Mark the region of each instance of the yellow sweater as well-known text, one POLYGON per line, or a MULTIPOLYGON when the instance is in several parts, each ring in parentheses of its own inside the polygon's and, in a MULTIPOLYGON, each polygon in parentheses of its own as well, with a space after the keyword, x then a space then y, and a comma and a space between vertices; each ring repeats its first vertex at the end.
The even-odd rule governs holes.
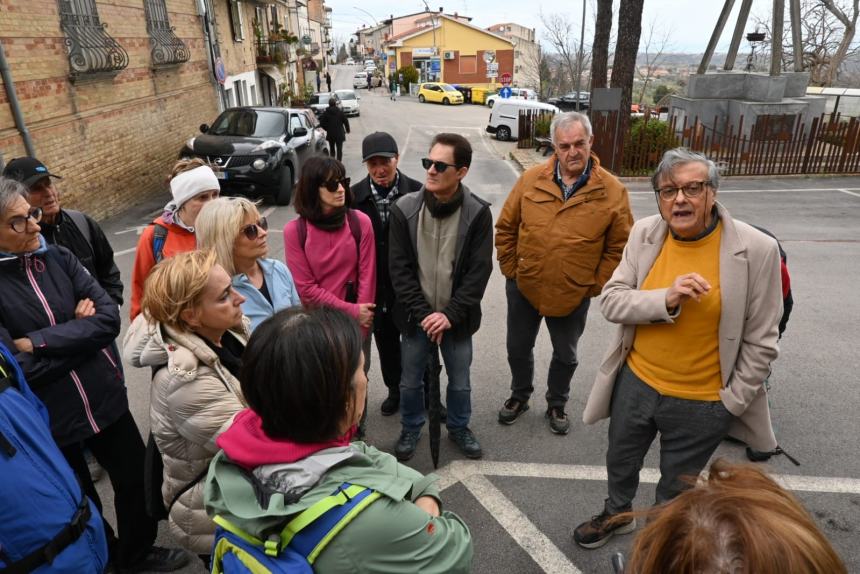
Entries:
POLYGON ((668 234, 661 251, 642 286, 643 291, 670 287, 677 276, 694 272, 704 277, 712 289, 697 302, 691 299, 682 304, 682 311, 673 324, 637 325, 633 346, 627 360, 632 372, 662 395, 691 400, 717 401, 722 384, 719 357, 719 330, 721 306, 719 267, 719 253, 721 234, 721 222, 708 236, 693 242, 678 241, 668 234))

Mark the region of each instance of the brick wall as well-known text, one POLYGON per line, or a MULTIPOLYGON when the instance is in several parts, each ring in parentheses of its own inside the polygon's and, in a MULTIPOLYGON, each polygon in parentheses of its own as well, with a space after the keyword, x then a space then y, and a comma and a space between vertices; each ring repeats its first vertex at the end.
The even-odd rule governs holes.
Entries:
MULTIPOLYGON (((486 84, 489 80, 486 73, 487 67, 483 57, 485 51, 478 51, 476 60, 477 68, 475 74, 460 73, 460 52, 455 50, 455 58, 452 60, 444 60, 443 81, 450 84, 486 84)), ((506 73, 513 74, 514 50, 496 50, 496 61, 499 65, 499 75, 506 73)))
MULTIPOLYGON (((24 119, 34 141, 37 157, 64 179, 59 184, 65 206, 81 209, 99 219, 116 214, 136 203, 157 195, 168 196, 163 182, 185 140, 198 133, 198 125, 211 122, 218 113, 217 93, 211 81, 202 29, 194 0, 167 0, 170 22, 190 52, 189 62, 165 69, 153 69, 142 1, 114 0, 96 1, 99 15, 109 34, 129 53, 129 65, 113 78, 69 80, 69 64, 64 47, 56 0, 2 0, 4 16, 0 20, 0 39, 5 49, 24 119)), ((0 151, 7 162, 26 153, 12 117, 4 86, 0 83, 0 151)), ((219 20, 219 28, 229 30, 229 20, 219 20)))

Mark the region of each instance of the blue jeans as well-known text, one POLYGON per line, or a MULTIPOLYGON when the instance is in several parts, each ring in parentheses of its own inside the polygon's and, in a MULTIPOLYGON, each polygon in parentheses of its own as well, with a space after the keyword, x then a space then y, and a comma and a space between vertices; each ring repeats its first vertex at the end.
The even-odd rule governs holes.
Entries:
MULTIPOLYGON (((402 429, 406 431, 419 432, 425 422, 423 379, 433 344, 419 327, 414 335, 408 336, 404 334, 401 339, 401 349, 402 365, 400 388, 401 399, 400 404, 402 429)), ((440 348, 448 379, 446 396, 447 412, 447 429, 452 430, 461 429, 468 426, 471 414, 470 368, 472 360, 472 337, 457 338, 445 333, 440 348)))

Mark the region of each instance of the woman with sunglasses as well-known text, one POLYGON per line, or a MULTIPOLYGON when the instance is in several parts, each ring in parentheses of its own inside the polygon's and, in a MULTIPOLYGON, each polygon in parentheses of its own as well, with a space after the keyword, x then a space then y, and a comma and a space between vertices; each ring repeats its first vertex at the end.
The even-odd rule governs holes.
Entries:
POLYGON ((101 500, 89 473, 83 452, 88 447, 109 476, 113 491, 117 530, 104 522, 112 562, 117 569, 169 571, 183 566, 189 558, 182 552, 153 546, 157 533, 157 522, 145 513, 143 483, 145 446, 130 410, 124 380, 115 343, 121 324, 117 305, 72 253, 63 247, 48 245, 40 233, 41 209, 29 205, 27 189, 20 182, 0 177, 0 342, 13 350, 28 382, 49 412, 52 436, 80 481, 83 491, 102 512, 101 500))
MULTIPOLYGON (((303 165, 301 178, 296 191, 295 206, 299 218, 288 223, 284 229, 285 255, 289 267, 293 272, 301 300, 306 307, 330 306, 346 313, 358 321, 364 337, 365 368, 369 370, 370 336, 374 316, 376 289, 376 256, 373 226, 369 217, 360 211, 350 209, 351 198, 350 181, 341 162, 328 156, 313 156, 303 165)), ((365 414, 360 422, 358 438, 364 438, 365 414)))
POLYGON ((198 216, 196 228, 197 241, 199 249, 210 249, 215 252, 217 261, 232 278, 232 287, 246 299, 241 309, 250 320, 252 329, 281 309, 302 304, 290 270, 281 262, 267 257, 268 251, 268 221, 261 216, 255 204, 244 198, 219 198, 206 204, 198 216))
POLYGON ((124 340, 124 358, 135 367, 149 367, 154 371, 150 393, 150 414, 151 430, 164 464, 161 492, 163 504, 168 513, 168 530, 181 545, 198 555, 207 566, 214 539, 215 525, 208 518, 203 506, 203 480, 211 460, 217 451, 216 438, 231 425, 234 416, 246 406, 238 380, 245 348, 250 332, 241 307, 244 299, 232 286, 231 276, 217 263, 214 252, 197 250, 178 254, 156 265, 145 282, 141 313, 132 324, 124 340))

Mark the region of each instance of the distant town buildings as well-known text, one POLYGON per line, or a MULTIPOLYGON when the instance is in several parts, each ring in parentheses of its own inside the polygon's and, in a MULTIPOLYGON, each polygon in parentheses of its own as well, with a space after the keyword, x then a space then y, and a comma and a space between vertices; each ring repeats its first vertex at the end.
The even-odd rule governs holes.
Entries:
POLYGON ((510 40, 514 43, 514 63, 513 86, 529 88, 539 91, 540 85, 539 65, 540 59, 540 48, 536 41, 535 30, 515 23, 494 24, 486 29, 510 40))

